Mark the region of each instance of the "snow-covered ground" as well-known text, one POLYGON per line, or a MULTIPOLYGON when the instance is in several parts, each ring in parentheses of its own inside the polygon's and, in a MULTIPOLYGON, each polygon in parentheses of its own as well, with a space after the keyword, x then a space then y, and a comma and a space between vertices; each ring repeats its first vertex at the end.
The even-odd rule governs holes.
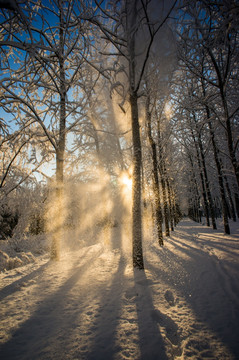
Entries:
POLYGON ((144 243, 145 271, 133 270, 130 257, 130 247, 126 240, 127 234, 119 226, 108 230, 100 241, 92 245, 76 248, 72 251, 64 251, 59 262, 51 262, 45 254, 36 257, 35 262, 0 273, 0 360, 18 359, 87 360, 108 360, 195 359, 239 359, 239 224, 233 224, 232 235, 224 235, 222 229, 213 230, 187 219, 183 219, 169 238, 165 240, 165 246, 160 248, 147 230, 144 243))

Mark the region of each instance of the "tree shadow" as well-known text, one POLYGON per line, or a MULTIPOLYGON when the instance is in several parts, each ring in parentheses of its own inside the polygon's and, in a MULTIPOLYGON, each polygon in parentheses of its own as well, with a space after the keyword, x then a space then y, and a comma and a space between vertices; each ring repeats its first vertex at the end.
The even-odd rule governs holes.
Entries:
MULTIPOLYGON (((11 339, 0 346, 0 358, 9 360, 40 359, 60 359, 67 358, 62 354, 68 349, 62 349, 60 342, 62 330, 66 338, 77 325, 79 314, 76 308, 74 313, 70 313, 70 317, 67 311, 67 303, 69 300, 69 296, 67 296, 80 278, 88 268, 89 264, 88 262, 75 268, 64 283, 52 294, 48 297, 44 299, 29 319, 22 323, 16 331, 12 335, 11 339), (55 356, 52 354, 55 350, 56 352, 55 356)), ((91 263, 95 262, 99 253, 92 255, 91 263)), ((44 293, 44 289, 40 289, 43 293, 44 293)))
POLYGON ((140 360, 163 360, 168 358, 165 345, 165 341, 162 336, 160 330, 161 327, 166 326, 166 337, 173 343, 178 344, 178 339, 176 342, 177 334, 177 326, 169 317, 163 314, 157 309, 155 309, 149 285, 149 281, 146 276, 145 272, 141 270, 134 270, 134 276, 136 299, 135 298, 137 314, 139 335, 139 342, 141 355, 140 360))
POLYGON ((127 260, 123 251, 122 243, 123 239, 122 229, 123 225, 122 221, 123 219, 122 212, 117 211, 118 205, 122 209, 124 209, 122 199, 119 193, 118 200, 118 204, 114 203, 114 207, 112 210, 112 215, 117 214, 117 223, 111 224, 109 244, 110 250, 120 255, 117 269, 112 278, 110 286, 107 283, 98 295, 100 301, 97 313, 92 321, 92 326, 89 332, 94 334, 94 339, 88 352, 87 353, 87 360, 103 360, 117 358, 118 354, 123 351, 124 344, 120 340, 118 326, 121 319, 122 303, 122 298, 125 291, 124 284, 125 286, 125 275, 124 275, 127 264, 127 260))
POLYGON ((121 256, 119 261, 117 270, 114 275, 110 287, 102 289, 98 296, 101 297, 99 307, 100 312, 95 317, 92 321, 92 326, 89 332, 94 334, 94 340, 86 356, 87 360, 103 360, 116 358, 117 354, 122 350, 122 345, 117 339, 117 329, 120 319, 121 309, 122 303, 121 299, 124 291, 122 278, 123 280, 126 262, 123 256, 121 256))
MULTIPOLYGON (((226 270, 231 266, 228 262, 217 258, 217 256, 204 250, 200 245, 200 239, 197 240, 199 247, 195 247, 191 245, 193 236, 182 233, 178 239, 176 232, 175 236, 171 236, 167 241, 173 246, 173 250, 168 249, 166 243, 164 249, 154 249, 159 258, 156 268, 150 260, 147 264, 147 268, 178 294, 183 297, 195 315, 196 319, 206 325, 217 338, 225 345, 229 348, 234 355, 235 359, 239 358, 239 347, 238 343, 239 331, 239 324, 237 320, 239 315, 239 286, 231 276, 231 272, 226 270), (185 238, 189 240, 188 244, 183 241, 185 238)), ((238 267, 232 271, 234 274, 238 273, 238 267)), ((185 225, 185 232, 188 231, 185 225)))
POLYGON ((41 276, 43 271, 49 267, 50 261, 46 261, 48 262, 42 265, 37 269, 15 281, 10 284, 6 286, 2 289, 0 291, 0 301, 1 301, 6 297, 10 296, 11 295, 15 292, 20 290, 22 285, 26 283, 26 282, 34 279, 35 280, 40 276, 41 276))

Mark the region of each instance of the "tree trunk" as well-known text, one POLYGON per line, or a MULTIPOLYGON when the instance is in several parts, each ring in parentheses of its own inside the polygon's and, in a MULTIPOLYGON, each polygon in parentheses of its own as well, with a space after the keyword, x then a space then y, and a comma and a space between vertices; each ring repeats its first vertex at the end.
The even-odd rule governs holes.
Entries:
POLYGON ((56 182, 53 190, 54 194, 53 195, 53 200, 51 206, 53 206, 53 210, 51 212, 52 216, 49 220, 52 224, 49 225, 52 230, 51 249, 51 260, 59 260, 60 256, 60 245, 62 237, 63 225, 63 160, 63 156, 62 152, 58 151, 56 153, 56 182))
POLYGON ((197 222, 201 222, 202 219, 201 218, 200 202, 200 198, 198 186, 194 169, 194 166, 191 154, 189 153, 188 152, 188 156, 192 171, 191 180, 192 178, 192 193, 197 195, 196 196, 196 198, 194 195, 194 201, 195 215, 195 219, 197 222))
POLYGON ((158 167, 157 155, 156 146, 155 142, 152 136, 151 125, 151 114, 149 109, 150 101, 149 96, 148 95, 146 102, 146 118, 147 132, 148 138, 151 148, 152 153, 153 171, 153 188, 155 207, 155 220, 157 229, 158 241, 160 246, 164 245, 163 244, 162 222, 162 212, 161 205, 159 188, 158 167))
POLYGON ((130 94, 131 116, 132 131, 133 153, 133 164, 132 199, 132 232, 133 254, 133 265, 135 268, 144 269, 143 253, 142 248, 142 225, 141 202, 141 165, 142 159, 141 150, 140 129, 139 124, 138 113, 137 94, 134 93, 130 94))
POLYGON ((234 192, 235 203, 236 205, 237 216, 239 219, 239 196, 237 192, 234 192))
POLYGON ((161 183, 163 199, 164 218, 165 228, 165 234, 166 236, 170 236, 169 225, 168 207, 167 198, 166 190, 166 186, 164 178, 164 174, 162 170, 161 177, 161 183))
POLYGON ((232 218, 235 223, 236 221, 236 214, 234 204, 232 198, 231 192, 227 178, 227 177, 224 173, 224 179, 226 187, 226 188, 228 195, 230 206, 232 218))
POLYGON ((217 169, 219 186, 221 199, 222 205, 222 213, 223 217, 224 231, 226 234, 230 234, 230 229, 228 221, 227 207, 226 200, 225 192, 223 182, 223 177, 222 170, 220 162, 218 155, 218 151, 215 139, 214 133, 210 119, 210 115, 209 110, 207 107, 206 109, 208 121, 208 124, 210 132, 211 139, 213 147, 214 157, 217 169))
POLYGON ((205 182, 206 191, 208 200, 211 217, 212 221, 213 229, 217 229, 215 218, 215 216, 213 204, 210 188, 207 172, 206 166, 204 153, 201 139, 201 135, 199 133, 199 138, 198 140, 201 158, 203 170, 205 182))
POLYGON ((166 236, 169 236, 170 235, 169 226, 169 220, 168 207, 166 191, 165 176, 165 164, 163 156, 163 151, 161 141, 160 121, 159 117, 157 120, 158 144, 159 164, 160 175, 162 191, 163 199, 164 218, 165 228, 165 232, 166 236))
POLYGON ((138 98, 136 86, 136 76, 135 72, 136 68, 135 39, 135 29, 137 17, 136 0, 126 0, 126 10, 127 32, 127 43, 129 58, 128 56, 129 72, 129 99, 131 110, 131 124, 132 132, 133 154, 132 192, 132 244, 133 268, 144 269, 143 253, 142 246, 142 225, 141 202, 141 172, 142 160, 141 147, 140 130, 138 112, 138 98))
POLYGON ((199 153, 198 149, 198 145, 197 145, 195 137, 193 132, 191 128, 191 131, 194 142, 196 153, 198 166, 200 175, 202 190, 202 194, 204 203, 204 207, 206 218, 207 226, 210 226, 209 213, 208 203, 207 198, 205 186, 204 178, 202 170, 201 162, 199 153))
POLYGON ((60 101, 59 124, 59 135, 56 153, 56 179, 55 200, 55 204, 52 205, 56 207, 55 215, 55 219, 52 219, 55 223, 52 239, 51 252, 51 259, 59 259, 60 253, 60 244, 62 236, 63 226, 63 186, 64 166, 64 162, 66 130, 66 84, 65 80, 64 57, 64 46, 63 48, 64 40, 64 22, 62 5, 63 5, 61 0, 59 2, 60 19, 59 42, 59 51, 58 56, 60 76, 60 101))
POLYGON ((174 231, 173 213, 172 197, 172 193, 169 181, 168 176, 166 176, 166 182, 168 195, 169 203, 169 213, 170 219, 171 231, 174 231))

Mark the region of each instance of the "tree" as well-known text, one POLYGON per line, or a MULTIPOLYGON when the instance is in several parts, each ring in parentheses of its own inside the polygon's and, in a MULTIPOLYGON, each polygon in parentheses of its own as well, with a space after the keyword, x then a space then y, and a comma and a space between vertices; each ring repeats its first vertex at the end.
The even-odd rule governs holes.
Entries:
MULTIPOLYGON (((215 162, 215 167, 217 174, 217 179, 219 186, 225 233, 230 233, 228 221, 229 208, 227 204, 229 199, 232 214, 234 206, 231 195, 231 190, 224 179, 225 171, 229 171, 230 165, 227 159, 227 156, 231 159, 232 169, 234 169, 235 178, 237 178, 237 159, 236 161, 237 144, 236 140, 237 134, 237 130, 235 123, 238 111, 237 103, 238 91, 234 74, 238 66, 238 62, 236 60, 238 52, 237 41, 238 27, 235 21, 238 8, 231 3, 221 5, 207 1, 197 1, 194 8, 188 2, 184 1, 184 25, 179 32, 180 42, 179 55, 184 69, 189 72, 191 78, 194 82, 191 93, 193 99, 187 107, 196 110, 196 117, 201 118, 201 122, 199 134, 208 132, 210 139, 215 162), (228 200, 227 200, 224 185, 228 188, 228 200), (217 143, 221 142, 220 149, 217 143), (222 145, 227 143, 227 148, 222 145)), ((201 160, 204 169, 207 169, 203 164, 205 161, 202 149, 203 143, 199 135, 198 140, 199 151, 202 156, 201 160)), ((210 205, 212 201, 206 188, 208 183, 207 173, 204 170, 205 187, 210 205)), ((213 209, 211 205, 210 214, 213 209)))
POLYGON ((238 24, 237 19, 239 11, 238 5, 233 2, 224 2, 220 4, 216 2, 206 1, 198 1, 193 5, 185 0, 183 9, 184 25, 179 32, 181 48, 181 54, 185 53, 181 58, 191 73, 197 78, 203 80, 207 88, 207 104, 210 108, 210 112, 214 114, 225 132, 227 143, 227 151, 231 161, 237 183, 239 185, 238 168, 238 163, 236 154, 238 145, 237 138, 238 131, 235 125, 239 110, 238 105, 238 77, 236 76, 238 65, 238 24), (202 74, 201 60, 204 56, 204 71, 202 74), (213 106, 216 102, 217 107, 213 106))
MULTIPOLYGON (((18 115, 18 122, 34 131, 39 141, 48 142, 49 150, 54 152, 56 161, 56 181, 55 188, 57 205, 57 214, 54 215, 55 229, 61 229, 63 220, 61 207, 64 171, 64 164, 66 145, 66 136, 82 118, 79 114, 79 109, 84 109, 86 99, 78 95, 80 91, 84 77, 83 60, 82 54, 87 54, 87 48, 84 37, 86 30, 83 23, 79 24, 78 13, 83 9, 80 2, 58 0, 50 2, 50 6, 42 2, 39 6, 38 1, 30 3, 18 5, 18 13, 4 10, 1 13, 1 32, 2 36, 0 44, 3 57, 3 75, 0 80, 3 91, 2 104, 10 111, 18 115), (21 17, 21 22, 18 21, 19 13, 21 17), (77 96, 73 99, 69 99, 75 94, 77 96), (77 112, 77 118, 73 117, 77 112)), ((59 235, 57 230, 52 242, 52 258, 59 257, 59 235)))
POLYGON ((153 190, 155 206, 155 216, 157 231, 159 245, 163 245, 162 222, 162 212, 160 196, 159 181, 159 170, 158 166, 157 147, 152 135, 152 127, 151 123, 152 109, 150 112, 150 98, 149 93, 147 90, 146 107, 146 122, 147 134, 150 146, 151 146, 151 152, 153 168, 153 190))
MULTIPOLYGON (((163 11, 158 20, 153 13, 153 2, 143 1, 133 1, 125 0, 118 4, 104 3, 104 6, 96 1, 97 10, 93 16, 87 18, 91 23, 96 25, 101 31, 104 38, 112 45, 116 53, 111 51, 106 54, 122 58, 119 68, 114 61, 114 66, 116 71, 123 71, 126 75, 126 86, 131 112, 132 144, 133 144, 133 166, 132 207, 132 231, 133 253, 133 266, 140 269, 144 268, 142 245, 142 226, 141 203, 141 179, 142 157, 139 117, 138 99, 140 94, 142 82, 156 36, 163 25, 165 23, 177 2, 170 3, 170 8, 168 8, 166 14, 163 11), (144 40, 144 47, 142 50, 142 37, 144 40), (105 18, 110 24, 101 20, 105 18)), ((102 73, 106 71, 101 68, 98 70, 102 73)))

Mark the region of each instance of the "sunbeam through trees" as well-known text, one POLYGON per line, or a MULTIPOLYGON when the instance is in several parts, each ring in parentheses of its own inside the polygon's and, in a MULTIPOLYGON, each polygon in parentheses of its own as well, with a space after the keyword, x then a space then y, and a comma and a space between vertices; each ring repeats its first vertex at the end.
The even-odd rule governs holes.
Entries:
MULTIPOLYGON (((128 261, 136 273, 139 269, 143 280, 147 261, 149 233, 163 263, 169 242, 173 247, 172 239, 180 221, 186 217, 208 230, 212 234, 222 230, 225 237, 235 235, 239 216, 239 108, 238 104, 239 90, 239 4, 237 0, 168 0, 31 0, 1 0, 0 6, 0 270, 6 271, 33 261, 36 256, 47 254, 57 268, 66 253, 96 246, 96 254, 102 245, 109 252, 117 252, 118 276, 123 276, 128 261), (31 245, 36 253, 31 253, 31 245)), ((167 322, 167 318, 152 309, 154 322, 167 322)), ((175 358, 181 354, 176 343, 172 347, 175 358)), ((141 316, 140 304, 136 304, 139 320, 141 316)), ((145 296, 152 305, 150 290, 145 296)), ((157 325, 152 331, 157 334, 157 325)))

